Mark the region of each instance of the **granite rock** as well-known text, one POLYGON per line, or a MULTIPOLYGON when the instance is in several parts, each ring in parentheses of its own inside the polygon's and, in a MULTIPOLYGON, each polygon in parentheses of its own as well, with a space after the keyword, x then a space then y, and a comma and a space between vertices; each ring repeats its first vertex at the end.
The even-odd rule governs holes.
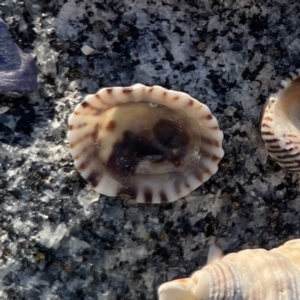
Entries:
POLYGON ((299 66, 299 3, 295 0, 256 1, 208 0, 129 0, 119 1, 31 0, 19 1, 3 0, 0 5, 1 16, 8 24, 12 37, 22 49, 29 49, 36 58, 39 71, 37 92, 24 96, 23 100, 1 96, 0 109, 0 299, 95 299, 106 300, 129 299, 157 299, 157 287, 165 281, 188 276, 197 268, 205 264, 210 238, 215 235, 217 244, 226 253, 248 248, 273 248, 300 235, 299 214, 300 206, 298 174, 288 173, 268 157, 258 129, 259 115, 268 95, 287 74, 299 66), (219 170, 210 180, 184 199, 161 206, 146 206, 97 195, 74 169, 66 138, 67 120, 71 112, 87 93, 93 93, 104 86, 129 85, 137 82, 148 85, 155 84, 189 93, 209 106, 224 132, 224 157, 219 170), (87 57, 80 51, 84 44, 96 50, 87 57))

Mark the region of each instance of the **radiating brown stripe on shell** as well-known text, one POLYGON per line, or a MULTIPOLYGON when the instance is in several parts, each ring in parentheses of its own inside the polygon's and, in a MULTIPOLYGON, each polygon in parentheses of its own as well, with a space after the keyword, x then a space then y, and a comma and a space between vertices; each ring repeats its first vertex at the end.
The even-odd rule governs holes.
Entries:
POLYGON ((123 88, 122 92, 126 94, 128 94, 132 92, 134 90, 131 88, 123 88))
POLYGON ((265 123, 264 124, 263 122, 262 127, 265 127, 270 128, 271 126, 265 123))
POLYGON ((265 139, 265 142, 270 143, 274 143, 279 142, 279 139, 265 139))
POLYGON ((165 203, 168 202, 168 198, 165 192, 163 191, 162 191, 158 194, 160 195, 160 199, 161 203, 165 203))
POLYGON ((85 136, 84 136, 78 139, 73 142, 72 141, 69 145, 69 148, 72 148, 70 149, 74 148, 81 143, 86 140, 92 137, 91 136, 90 134, 85 136))
POLYGON ((277 150, 268 149, 268 150, 270 153, 279 154, 289 152, 294 150, 294 148, 287 149, 283 149, 279 147, 280 148, 275 149, 277 150))
POLYGON ((144 191, 145 203, 151 203, 152 201, 153 196, 152 191, 150 188, 146 188, 144 191))
POLYGON ((283 160, 293 158, 300 156, 300 153, 295 153, 297 154, 291 154, 281 155, 277 155, 277 157, 279 160, 283 160))
POLYGON ((267 148, 270 149, 280 149, 282 148, 278 145, 267 145, 267 148))
POLYGON ((208 138, 203 136, 202 138, 201 136, 201 142, 202 142, 209 145, 217 147, 220 147, 220 145, 218 141, 216 140, 212 140, 214 139, 208 138))
POLYGON ((261 134, 264 135, 274 135, 274 133, 273 132, 261 131, 261 134))
POLYGON ((94 170, 87 176, 86 180, 93 186, 91 187, 96 187, 99 183, 102 176, 100 172, 98 170, 94 170))
POLYGON ((91 161, 92 160, 86 159, 88 160, 83 161, 77 168, 79 171, 83 171, 90 165, 91 161))
POLYGON ((89 106, 89 103, 86 101, 85 101, 81 103, 81 105, 84 109, 85 108, 89 106))

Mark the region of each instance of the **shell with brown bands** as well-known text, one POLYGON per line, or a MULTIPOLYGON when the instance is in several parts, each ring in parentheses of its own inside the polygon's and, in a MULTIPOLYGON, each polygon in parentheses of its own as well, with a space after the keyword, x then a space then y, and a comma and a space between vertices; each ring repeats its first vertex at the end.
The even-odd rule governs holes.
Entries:
POLYGON ((93 95, 89 95, 75 109, 69 119, 69 130, 68 135, 70 151, 77 169, 97 192, 110 196, 125 196, 142 203, 158 203, 174 201, 187 195, 211 177, 217 171, 219 162, 224 154, 222 147, 223 134, 219 127, 216 119, 205 104, 201 103, 187 94, 166 89, 159 86, 148 87, 141 84, 136 84, 130 87, 120 87, 104 88, 93 95))
POLYGON ((300 172, 300 69, 297 70, 289 74, 289 77, 281 82, 279 90, 275 93, 270 95, 263 110, 261 120, 261 134, 267 148, 269 155, 273 158, 283 167, 293 172, 300 172))
POLYGON ((300 239, 296 239, 287 242, 282 246, 273 249, 269 251, 262 249, 245 250, 227 255, 221 259, 217 259, 207 265, 200 270, 195 272, 190 278, 179 279, 165 283, 158 289, 159 300, 209 300, 232 300, 236 299, 243 300, 295 300, 300 299, 300 239))

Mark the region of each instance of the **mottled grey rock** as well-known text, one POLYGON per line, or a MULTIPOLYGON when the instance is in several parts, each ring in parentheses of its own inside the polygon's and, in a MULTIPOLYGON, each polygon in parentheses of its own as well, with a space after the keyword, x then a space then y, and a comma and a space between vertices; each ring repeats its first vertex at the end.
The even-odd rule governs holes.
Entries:
POLYGON ((300 235, 300 204, 298 175, 286 172, 268 157, 257 127, 260 112, 270 92, 291 71, 300 66, 299 47, 299 0, 276 0, 272 1, 244 0, 237 1, 185 0, 113 0, 109 1, 95 0, 84 1, 66 0, 28 0, 20 1, 2 0, 0 9, 14 39, 18 36, 21 47, 31 49, 37 58, 39 86, 38 92, 29 94, 24 101, 1 96, 0 116, 0 298, 6 299, 105 300, 155 300, 158 286, 165 281, 187 276, 206 263, 209 239, 215 235, 217 244, 226 253, 248 248, 262 247, 270 249, 300 235), (157 206, 137 205, 99 195, 92 190, 74 169, 66 137, 68 117, 76 105, 81 102, 86 93, 93 93, 102 87, 137 83, 160 85, 189 93, 209 106, 223 130, 225 155, 216 174, 207 182, 187 197, 172 204, 157 206), (94 48, 96 53, 86 56, 79 50, 86 44, 94 48), (206 48, 197 49, 199 43, 205 43, 206 48))

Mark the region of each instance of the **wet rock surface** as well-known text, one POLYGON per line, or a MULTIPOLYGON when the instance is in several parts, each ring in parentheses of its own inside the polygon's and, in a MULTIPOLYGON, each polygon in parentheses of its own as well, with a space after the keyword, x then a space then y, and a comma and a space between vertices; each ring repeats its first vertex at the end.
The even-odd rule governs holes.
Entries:
POLYGON ((218 245, 227 253, 247 248, 263 247, 269 249, 299 236, 299 188, 298 175, 286 172, 269 158, 260 137, 258 126, 260 112, 269 94, 288 73, 299 66, 299 19, 300 7, 297 1, 233 1, 186 0, 120 1, 47 1, 29 0, 13 2, 6 0, 0 4, 1 18, 7 23, 13 39, 23 49, 35 56, 39 70, 37 91, 17 99, 0 95, 0 297, 7 299, 156 299, 156 288, 165 281, 186 276, 205 263, 210 237, 216 236, 218 245), (224 132, 224 157, 220 163, 220 169, 211 179, 187 197, 171 204, 147 206, 97 195, 74 169, 66 138, 68 117, 86 93, 93 93, 104 86, 129 85, 137 82, 148 85, 157 84, 169 88, 186 92, 209 106, 224 132), (80 50, 84 44, 96 49, 94 53, 86 57, 80 50))

